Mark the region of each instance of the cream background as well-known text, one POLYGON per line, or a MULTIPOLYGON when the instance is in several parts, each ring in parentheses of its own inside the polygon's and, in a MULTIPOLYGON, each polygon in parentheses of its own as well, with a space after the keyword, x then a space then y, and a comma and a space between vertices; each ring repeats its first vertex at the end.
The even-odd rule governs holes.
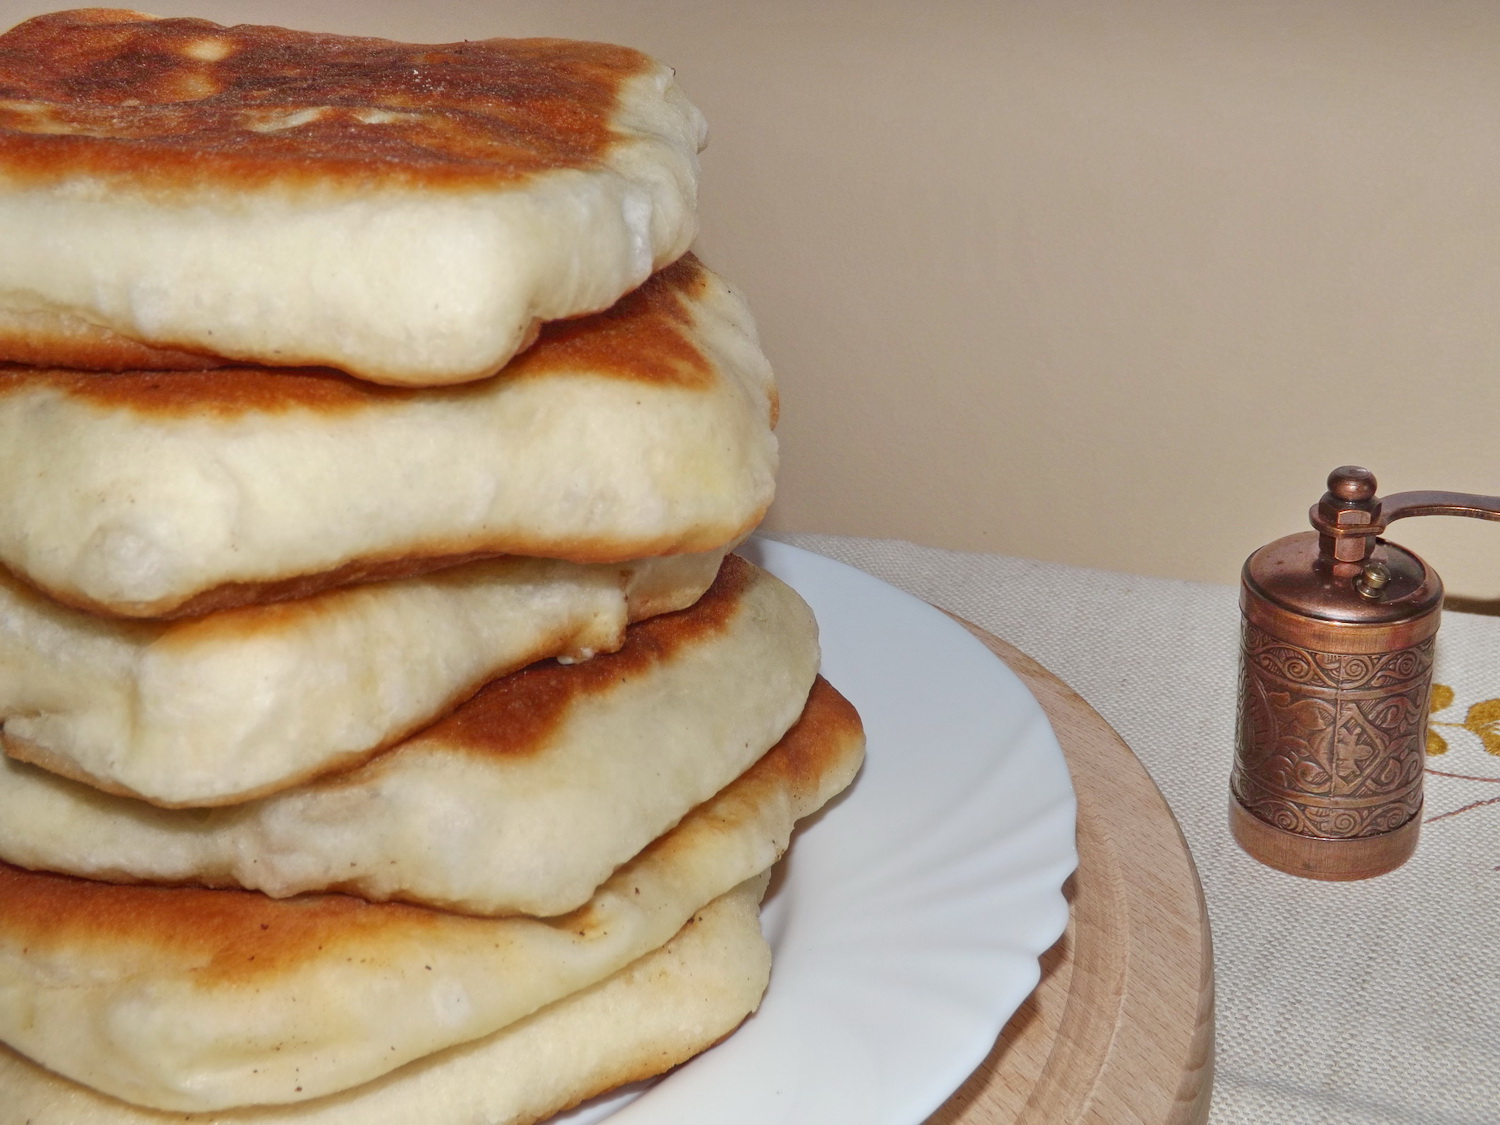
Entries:
MULTIPOLYGON (((968 2, 713 3, 708 0, 338 0, 315 5, 282 0, 149 0, 153 11, 435 40, 503 34, 558 34, 628 41, 672 63, 711 123, 704 169, 702 257, 749 295, 783 388, 783 478, 771 528, 891 537, 1164 576, 1231 581, 1248 551, 1300 528, 1329 468, 1351 461, 1372 467, 1386 491, 1433 487, 1500 493, 1500 461, 1489 448, 1500 410, 1500 117, 1500 8, 1487 0, 1075 0, 968 2)), ((1458 595, 1500 598, 1500 529, 1469 520, 1421 520, 1397 525, 1393 537, 1428 556, 1458 595)), ((0 0, 5 25, 48 5, 0 0)))

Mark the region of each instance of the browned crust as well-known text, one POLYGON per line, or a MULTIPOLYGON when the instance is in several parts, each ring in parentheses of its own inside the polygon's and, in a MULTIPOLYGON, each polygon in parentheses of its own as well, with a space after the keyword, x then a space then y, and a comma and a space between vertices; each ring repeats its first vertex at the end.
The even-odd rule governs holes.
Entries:
POLYGON ((545 660, 489 682, 464 704, 423 732, 421 737, 476 756, 519 757, 543 751, 572 708, 585 698, 605 695, 628 682, 650 674, 653 668, 676 658, 681 651, 723 634, 740 613, 746 593, 764 574, 736 555, 725 558, 713 585, 693 606, 632 625, 620 649, 571 666, 545 660))
POLYGON ((689 253, 660 270, 630 294, 603 311, 585 317, 551 321, 542 328, 537 343, 512 361, 499 376, 508 379, 544 378, 561 371, 582 371, 659 386, 696 390, 711 386, 715 378, 714 367, 693 341, 693 306, 702 299, 710 277, 695 255, 689 253))
MULTIPOLYGON (((205 984, 253 987, 267 977, 291 970, 315 956, 334 956, 340 950, 420 942, 439 917, 445 926, 489 926, 489 920, 457 917, 421 907, 392 902, 372 903, 344 894, 312 894, 277 900, 251 891, 113 884, 24 869, 0 862, 0 943, 39 957, 60 949, 94 945, 113 948, 135 947, 197 965, 196 979, 205 984)), ((844 771, 864 737, 854 708, 819 676, 800 720, 776 745, 727 790, 752 802, 767 789, 788 792, 795 806, 805 807, 832 777, 844 771)), ((594 928, 589 905, 551 920, 549 924, 586 934, 594 928)), ((671 832, 648 847, 653 851, 683 846, 671 832)))
MULTIPOLYGON (((712 801, 715 821, 728 825, 744 810, 747 816, 764 801, 767 794, 785 794, 800 818, 820 806, 832 779, 838 777, 863 760, 864 730, 859 716, 853 705, 820 675, 815 680, 802 714, 781 740, 722 792, 731 802, 712 801)), ((555 925, 583 932, 592 926, 589 904, 550 920, 555 925)), ((682 835, 669 832, 648 845, 640 854, 663 853, 682 847, 682 835)), ((700 815, 702 806, 686 819, 700 815)))
MULTIPOLYGON (((102 361, 98 366, 0 366, 0 396, 46 387, 77 401, 144 418, 170 419, 209 416, 228 420, 250 415, 270 416, 296 410, 330 416, 362 410, 395 410, 414 402, 448 399, 460 402, 492 393, 490 379, 446 387, 403 388, 383 386, 325 368, 225 366, 205 370, 181 369, 120 369, 102 361)), ((690 390, 705 390, 715 382, 715 367, 693 340, 693 310, 709 283, 707 271, 690 253, 660 271, 608 309, 588 316, 552 322, 541 328, 536 342, 491 380, 547 379, 576 373, 690 390)), ((0 358, 23 364, 26 359, 9 351, 11 343, 0 331, 0 358)))
POLYGON ((73 316, 37 316, 14 310, 0 309, 0 361, 39 366, 52 366, 89 371, 119 371, 137 369, 160 371, 202 370, 227 365, 228 360, 191 351, 154 346, 137 341, 73 316))
MULTIPOLYGON (((642 1044, 631 1056, 613 1061, 608 1068, 601 1067, 595 1071, 586 1085, 581 1085, 565 1100, 547 1109, 516 1118, 512 1125, 532 1125, 574 1108, 593 1098, 628 1085, 661 1076, 729 1038, 759 1006, 758 1000, 720 1031, 696 1043, 680 1041, 668 1046, 642 1044)), ((158 1111, 162 1120, 188 1123, 200 1121, 208 1125, 217 1115, 158 1111)), ((0 1043, 0 1053, 12 1064, 43 1071, 38 1064, 0 1043)), ((73 1080, 47 1071, 47 1078, 60 1086, 74 1086, 73 1080)), ((685 924, 684 931, 702 920, 702 911, 685 924)), ((108 1097, 95 1091, 88 1091, 95 1096, 108 1097)))
MULTIPOLYGON (((631 1084, 659 1077, 728 1039, 756 1011, 754 1006, 737 1019, 729 1028, 705 1041, 693 1046, 675 1045, 671 1050, 664 1047, 642 1048, 635 1059, 615 1065, 611 1071, 602 1072, 576 1095, 548 1110, 517 1119, 511 1125, 534 1125, 556 1115, 575 1108, 593 1098, 631 1084)), ((696 916, 687 925, 691 925, 699 920, 696 916)))
MULTIPOLYGON (((400 409, 410 402, 446 397, 458 399, 489 393, 489 383, 416 390, 379 386, 329 369, 225 367, 213 370, 99 372, 0 365, 0 397, 48 387, 68 398, 147 419, 170 419, 209 415, 227 419, 302 410, 329 417, 358 410, 400 409)), ((579 563, 613 563, 642 558, 710 551, 748 535, 766 514, 763 506, 736 525, 698 526, 685 532, 646 539, 554 539, 511 536, 499 541, 481 535, 408 543, 389 554, 365 555, 327 570, 266 580, 222 583, 184 598, 167 598, 127 606, 100 603, 73 591, 49 587, 21 574, 15 576, 63 604, 104 616, 170 619, 199 616, 245 606, 295 600, 345 586, 429 574, 471 562, 511 555, 553 558, 579 563)), ((538 342, 493 379, 511 380, 549 378, 577 372, 687 390, 707 389, 716 377, 712 364, 692 340, 693 306, 709 283, 708 272, 691 253, 659 272, 604 313, 545 325, 538 342)), ((775 424, 775 396, 770 423, 775 424)))
POLYGON ((850 758, 851 747, 863 747, 864 732, 861 720, 854 706, 821 675, 816 678, 805 707, 798 720, 779 742, 734 784, 743 786, 752 785, 765 788, 786 788, 798 802, 813 800, 833 773, 850 758))
POLYGON ((170 598, 127 605, 97 602, 70 590, 54 589, 13 571, 12 577, 62 604, 97 615, 118 618, 172 620, 304 598, 351 585, 380 580, 419 577, 468 563, 511 556, 545 558, 583 564, 623 564, 640 559, 710 552, 746 538, 763 519, 767 506, 760 506, 738 524, 717 526, 703 524, 679 534, 644 539, 560 539, 509 537, 497 545, 451 540, 407 544, 395 557, 366 556, 327 571, 267 581, 222 583, 184 599, 170 598))
MULTIPOLYGON (((0 751, 13 758, 114 796, 133 798, 165 808, 214 807, 237 804, 269 795, 321 777, 358 768, 409 738, 438 717, 463 708, 471 698, 485 687, 485 679, 459 685, 451 695, 425 716, 392 732, 386 739, 373 746, 319 762, 315 767, 277 779, 273 784, 229 794, 212 801, 168 802, 133 790, 117 782, 84 772, 73 759, 17 736, 0 726, 0 751)), ((486 679, 502 679, 519 671, 529 664, 572 651, 577 646, 579 629, 559 629, 546 636, 539 636, 527 655, 491 672, 486 679)), ((206 626, 233 632, 242 627, 233 609, 205 621, 206 626)), ((642 625, 650 623, 642 619, 677 610, 679 606, 664 607, 660 602, 647 608, 632 607, 631 620, 642 625)), ((257 631, 276 626, 276 621, 267 621, 267 610, 258 608, 252 612, 257 631)), ((294 603, 283 608, 288 616, 298 613, 301 607, 294 603)), ((586 665, 573 666, 588 675, 586 665)), ((614 641, 623 644, 628 632, 614 641)), ((533 728, 538 738, 542 735, 538 728, 533 728)), ((590 632, 588 625, 579 627, 590 632)))
POLYGON ((338 946, 417 937, 443 917, 434 911, 398 903, 370 904, 348 895, 307 895, 279 901, 253 892, 182 887, 154 887, 100 883, 69 876, 30 871, 0 862, 0 928, 8 934, 8 944, 39 956, 58 948, 84 946, 148 949, 168 960, 181 959, 201 965, 198 979, 208 983, 249 981, 290 970, 316 952, 338 946))
MULTIPOLYGON (((269 581, 223 583, 176 603, 158 602, 141 605, 137 616, 171 620, 225 613, 242 608, 295 602, 341 588, 381 581, 423 577, 476 562, 499 559, 519 552, 480 548, 468 550, 432 546, 432 554, 422 555, 419 548, 396 558, 361 558, 324 572, 269 581)), ((46 590, 51 597, 74 607, 106 616, 122 616, 118 610, 65 592, 46 590)))
POLYGON ((548 39, 480 41, 424 45, 249 25, 226 27, 202 19, 159 19, 121 10, 93 9, 38 16, 0 36, 0 168, 14 181, 43 183, 80 175, 127 182, 144 191, 227 182, 237 187, 318 185, 459 187, 505 185, 545 171, 595 166, 617 137, 611 124, 622 84, 652 65, 641 53, 609 45, 548 39), (315 112, 310 120, 286 126, 289 113, 315 112))

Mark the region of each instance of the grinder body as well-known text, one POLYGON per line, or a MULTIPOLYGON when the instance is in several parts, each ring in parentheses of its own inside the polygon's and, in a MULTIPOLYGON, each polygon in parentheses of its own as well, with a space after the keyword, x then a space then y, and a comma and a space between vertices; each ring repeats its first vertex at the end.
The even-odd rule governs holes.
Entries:
POLYGON ((1436 573, 1411 551, 1371 536, 1359 542, 1359 557, 1339 559, 1330 535, 1311 531, 1281 539, 1252 554, 1243 567, 1241 586, 1242 632, 1236 754, 1231 780, 1230 821, 1234 837, 1247 852, 1268 865, 1293 874, 1327 880, 1361 879, 1400 866, 1415 850, 1421 820, 1423 772, 1434 641, 1440 619, 1442 584, 1436 573))

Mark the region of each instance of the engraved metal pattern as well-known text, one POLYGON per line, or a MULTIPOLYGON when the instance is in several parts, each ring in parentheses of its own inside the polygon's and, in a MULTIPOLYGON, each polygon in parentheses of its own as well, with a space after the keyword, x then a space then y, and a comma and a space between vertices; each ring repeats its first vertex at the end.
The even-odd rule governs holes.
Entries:
POLYGON ((1287 643, 1244 621, 1239 693, 1238 748, 1230 789, 1241 804, 1264 821, 1299 835, 1338 839, 1379 835, 1401 826, 1421 809, 1426 721, 1432 668, 1433 638, 1394 653, 1347 655, 1321 652, 1287 643))

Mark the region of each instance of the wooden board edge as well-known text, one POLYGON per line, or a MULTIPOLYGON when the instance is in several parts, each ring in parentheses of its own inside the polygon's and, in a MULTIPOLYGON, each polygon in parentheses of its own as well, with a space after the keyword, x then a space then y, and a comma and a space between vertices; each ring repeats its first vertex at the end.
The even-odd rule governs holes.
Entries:
POLYGON ((1080 696, 1035 660, 981 628, 951 614, 1018 675, 1048 714, 1068 762, 1079 801, 1079 870, 1070 882, 1072 917, 1062 943, 1044 960, 1040 1002, 1053 1010, 1022 1009, 1003 1032, 994 1052, 930 1125, 1048 1125, 1135 1120, 1174 1125, 1201 1125, 1207 1118, 1213 1080, 1214 998, 1211 932, 1200 880, 1180 828, 1153 781, 1120 737, 1080 696), (1029 1087, 1006 1047, 1047 1054, 1029 1087))

